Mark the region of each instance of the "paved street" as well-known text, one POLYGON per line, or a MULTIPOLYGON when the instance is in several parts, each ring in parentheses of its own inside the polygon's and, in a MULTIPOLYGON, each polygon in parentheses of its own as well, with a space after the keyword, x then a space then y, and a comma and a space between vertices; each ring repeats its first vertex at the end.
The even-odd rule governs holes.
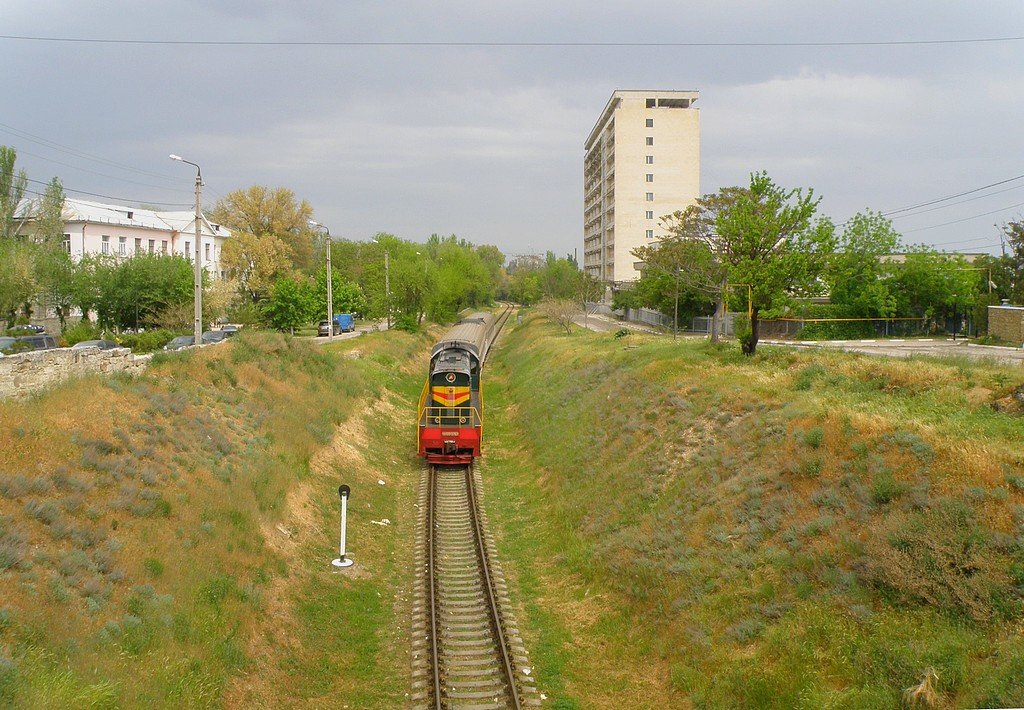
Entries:
MULTIPOLYGON (((1024 365, 1024 349, 1018 348, 974 345, 962 340, 954 341, 950 338, 938 338, 816 341, 798 341, 762 339, 759 344, 803 348, 830 348, 877 356, 900 357, 911 357, 917 355, 941 357, 965 357, 977 360, 990 360, 1002 363, 1024 365)), ((585 327, 583 315, 577 316, 573 321, 578 325, 599 332, 614 332, 624 328, 632 331, 660 335, 666 335, 643 324, 619 321, 605 314, 587 315, 585 327)), ((699 334, 680 333, 680 337, 707 337, 699 334)))
POLYGON ((892 339, 833 341, 805 341, 761 340, 761 344, 768 344, 810 348, 830 348, 879 356, 902 357, 910 357, 915 355, 965 357, 978 360, 993 360, 997 362, 1013 364, 1024 364, 1024 349, 1016 348, 974 345, 962 340, 954 341, 948 338, 935 338, 933 339, 892 339))

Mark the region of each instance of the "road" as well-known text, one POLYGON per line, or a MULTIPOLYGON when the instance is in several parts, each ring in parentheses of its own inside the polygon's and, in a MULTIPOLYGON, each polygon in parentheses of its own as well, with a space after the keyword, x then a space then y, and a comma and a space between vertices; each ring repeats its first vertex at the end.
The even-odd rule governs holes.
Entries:
MULTIPOLYGON (((762 339, 760 344, 802 348, 830 348, 876 356, 899 357, 925 356, 942 357, 964 357, 975 360, 986 360, 1006 364, 1024 365, 1024 348, 1000 347, 975 345, 963 340, 954 341, 950 338, 934 338, 814 341, 798 341, 762 339)), ((615 332, 623 328, 636 332, 642 332, 657 335, 667 335, 643 324, 620 321, 603 314, 588 315, 585 326, 582 314, 573 320, 578 325, 599 332, 615 332)), ((695 338, 706 338, 704 334, 680 333, 680 337, 695 338)))

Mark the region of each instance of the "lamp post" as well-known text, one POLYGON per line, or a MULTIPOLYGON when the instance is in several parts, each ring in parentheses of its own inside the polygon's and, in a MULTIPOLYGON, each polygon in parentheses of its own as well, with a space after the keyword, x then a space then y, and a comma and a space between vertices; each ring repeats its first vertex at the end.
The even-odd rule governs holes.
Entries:
POLYGON ((331 251, 332 240, 330 235, 329 228, 322 224, 312 220, 308 221, 310 227, 323 229, 326 235, 326 284, 327 294, 328 334, 328 341, 333 341, 334 320, 333 315, 333 293, 332 274, 331 251))
POLYGON ((197 168, 197 174, 195 182, 195 246, 194 279, 194 345, 201 345, 202 329, 202 274, 201 251, 201 195, 202 179, 200 166, 177 155, 172 154, 168 157, 173 160, 189 164, 197 168))

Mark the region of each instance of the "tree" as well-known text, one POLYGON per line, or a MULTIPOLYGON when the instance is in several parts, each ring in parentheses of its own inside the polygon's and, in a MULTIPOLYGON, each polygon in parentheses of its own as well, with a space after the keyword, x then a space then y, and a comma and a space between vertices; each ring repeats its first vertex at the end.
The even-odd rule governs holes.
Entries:
POLYGON ((291 274, 294 270, 290 259, 287 245, 275 236, 269 234, 258 237, 246 232, 238 232, 230 239, 226 240, 222 249, 221 260, 223 265, 238 282, 243 293, 251 302, 255 303, 268 297, 275 282, 280 278, 291 274))
POLYGON ((877 317, 890 318, 896 313, 897 297, 892 291, 892 282, 886 278, 887 267, 883 257, 900 251, 900 236, 894 229, 890 220, 878 213, 867 210, 852 217, 847 223, 839 239, 839 244, 826 277, 830 285, 831 302, 845 308, 845 316, 870 318, 877 317))
POLYGON ((39 291, 38 296, 41 303, 55 311, 62 331, 66 329, 66 319, 73 304, 74 264, 63 244, 65 195, 59 178, 54 177, 47 186, 35 212, 36 227, 34 237, 37 245, 36 266, 36 275, 39 291))
POLYGON ((715 221, 717 238, 720 242, 719 252, 727 265, 729 283, 750 286, 751 292, 750 334, 742 344, 743 353, 753 355, 759 338, 758 327, 761 311, 784 306, 795 294, 808 295, 821 289, 818 280, 834 249, 834 228, 828 220, 812 221, 820 201, 810 188, 805 195, 801 189, 787 190, 775 184, 765 172, 751 174, 749 187, 744 190, 734 190, 732 202, 719 212, 715 221))
MULTIPOLYGON (((357 313, 365 316, 367 306, 367 301, 359 285, 344 278, 338 270, 332 268, 332 286, 333 296, 332 303, 335 313, 357 313)), ((318 312, 326 314, 327 310, 327 289, 326 268, 321 268, 316 275, 316 295, 318 312)))
POLYGON ((581 310, 577 302, 573 299, 561 298, 545 298, 538 306, 538 310, 546 317, 570 334, 572 333, 572 326, 576 317, 580 314, 581 310))
POLYGON ((313 216, 313 209, 307 201, 298 202, 292 190, 282 187, 272 189, 264 186, 255 185, 248 188, 234 191, 218 202, 210 213, 213 219, 233 229, 260 238, 267 236, 274 236, 284 244, 290 265, 310 273, 315 265, 313 248, 315 233, 309 224, 313 216))
POLYGON ((23 199, 27 185, 27 174, 22 170, 15 172, 15 166, 17 154, 15 149, 0 145, 0 238, 10 238, 15 236, 18 224, 17 213, 23 199))
POLYGON ((961 257, 938 252, 924 244, 908 248, 903 263, 891 263, 893 290, 897 303, 898 315, 939 320, 962 313, 975 303, 979 289, 978 273, 961 257))
POLYGON ((1003 225, 1003 231, 1011 251, 1007 257, 1014 273, 1013 283, 1011 285, 1011 292, 1008 297, 1015 303, 1024 304, 1024 221, 1019 220, 1014 222, 1009 222, 1003 225))
POLYGON ((303 326, 316 318, 318 309, 314 285, 308 281, 285 277, 278 280, 273 287, 269 298, 264 305, 264 312, 271 325, 278 330, 294 333, 294 328, 303 326))

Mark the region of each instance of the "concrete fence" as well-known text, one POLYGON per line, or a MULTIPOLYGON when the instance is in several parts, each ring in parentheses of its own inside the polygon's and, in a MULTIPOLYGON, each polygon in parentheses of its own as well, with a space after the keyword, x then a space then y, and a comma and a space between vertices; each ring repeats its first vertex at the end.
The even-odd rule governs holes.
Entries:
POLYGON ((988 333, 1016 345, 1021 345, 1024 341, 1024 306, 996 305, 989 305, 988 310, 988 333))
POLYGON ((33 351, 0 358, 0 399, 24 397, 46 387, 67 379, 92 373, 109 374, 119 372, 139 372, 147 367, 152 355, 134 355, 127 347, 103 351, 92 348, 80 349, 60 348, 51 350, 33 351))

